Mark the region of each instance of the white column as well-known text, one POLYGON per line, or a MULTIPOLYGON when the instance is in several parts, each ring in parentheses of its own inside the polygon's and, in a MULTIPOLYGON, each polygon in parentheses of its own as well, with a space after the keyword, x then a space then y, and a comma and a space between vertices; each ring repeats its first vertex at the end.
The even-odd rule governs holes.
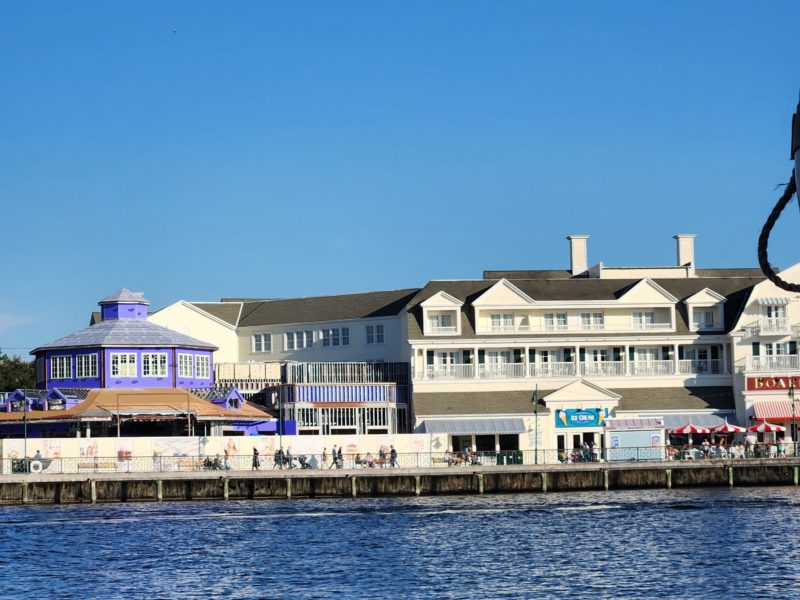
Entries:
POLYGON ((630 357, 630 347, 627 343, 624 347, 624 354, 623 358, 624 368, 624 373, 626 376, 630 374, 629 355, 630 357))
POLYGON ((580 345, 576 344, 574 348, 575 356, 575 364, 576 368, 575 373, 576 377, 581 375, 580 351, 580 345))
POLYGON ((675 343, 673 347, 673 349, 674 355, 673 353, 674 361, 674 372, 675 374, 679 374, 679 351, 678 353, 679 344, 675 343))
POLYGON ((474 347, 473 350, 473 357, 474 369, 473 378, 478 378, 479 376, 478 352, 479 353, 478 347, 474 347))
POLYGON ((421 374, 420 379, 427 379, 427 349, 423 347, 420 349, 422 354, 421 359, 422 366, 421 369, 421 374))
POLYGON ((730 372, 728 364, 728 345, 725 341, 722 344, 722 351, 723 373, 727 374, 730 372))
POLYGON ((529 361, 530 347, 526 345, 523 350, 524 352, 524 356, 522 362, 525 370, 523 375, 526 377, 530 377, 530 368, 529 361))

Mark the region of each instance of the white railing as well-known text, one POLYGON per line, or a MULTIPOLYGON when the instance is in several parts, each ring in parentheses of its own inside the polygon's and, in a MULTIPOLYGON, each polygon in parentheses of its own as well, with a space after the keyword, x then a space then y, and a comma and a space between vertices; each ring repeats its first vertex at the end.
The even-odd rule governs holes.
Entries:
POLYGON ((698 331, 705 330, 709 330, 720 329, 720 324, 713 322, 702 322, 698 321, 693 323, 693 329, 698 331))
POLYGON ((524 364, 520 363, 505 363, 491 364, 487 364, 479 365, 479 378, 513 378, 524 377, 525 373, 524 364))
POLYGON ((531 327, 527 325, 490 325, 488 333, 526 333, 532 331, 531 327))
MULTIPOLYGON (((546 324, 542 326, 542 331, 548 332, 561 331, 569 331, 571 330, 568 324, 546 324)), ((573 330, 577 330, 579 328, 573 328, 573 330)))
POLYGON ((632 322, 632 330, 645 330, 649 331, 656 330, 667 330, 672 328, 672 324, 668 322, 666 323, 654 323, 632 322))
POLYGON ((795 370, 800 369, 800 358, 796 355, 784 355, 782 356, 755 356, 747 357, 746 367, 746 371, 768 372, 786 370, 795 370))
POLYGON ((428 365, 425 374, 426 378, 432 380, 446 380, 469 379, 474 378, 474 365, 470 364, 452 364, 448 365, 428 365))
POLYGON ((429 323, 426 329, 426 333, 433 334, 456 334, 458 329, 454 326, 441 326, 430 324, 429 323))
POLYGON ((575 376, 576 372, 576 365, 572 362, 549 362, 545 363, 533 363, 529 364, 529 374, 533 377, 566 377, 575 376))
POLYGON ((606 327, 604 323, 588 324, 582 323, 579 328, 580 331, 599 331, 606 330, 606 327))
POLYGON ((788 319, 784 317, 778 318, 761 318, 759 321, 760 334, 780 334, 789 333, 789 323, 788 319))
POLYGON ((625 363, 622 361, 605 361, 593 362, 589 361, 580 364, 580 369, 581 375, 592 376, 621 376, 625 374, 625 363))
POLYGON ((670 360, 654 360, 650 361, 629 361, 629 371, 630 375, 666 375, 673 374, 675 369, 674 361, 670 360))
POLYGON ((700 375, 707 374, 721 374, 723 371, 722 361, 717 359, 711 360, 688 359, 688 360, 679 360, 679 374, 696 374, 700 375))

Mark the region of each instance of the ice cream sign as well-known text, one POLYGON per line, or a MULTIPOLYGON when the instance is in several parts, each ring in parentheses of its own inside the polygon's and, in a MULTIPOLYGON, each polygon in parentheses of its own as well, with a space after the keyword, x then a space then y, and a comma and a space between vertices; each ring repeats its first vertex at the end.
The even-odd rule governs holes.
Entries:
POLYGON ((603 425, 605 420, 608 416, 608 409, 594 408, 588 409, 559 409, 555 411, 556 424, 556 428, 593 427, 598 427, 603 425))

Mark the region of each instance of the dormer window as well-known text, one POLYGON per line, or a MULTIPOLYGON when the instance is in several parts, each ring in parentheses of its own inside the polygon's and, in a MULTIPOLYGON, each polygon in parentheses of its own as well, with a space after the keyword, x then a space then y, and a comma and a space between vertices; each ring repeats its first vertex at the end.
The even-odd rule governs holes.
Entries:
POLYGON ((567 313, 546 313, 543 315, 544 329, 546 331, 563 331, 567 330, 567 313))
POLYGON ((514 316, 512 313, 490 314, 490 324, 492 332, 514 332, 514 316))
POLYGON ((432 333, 452 332, 455 331, 451 314, 433 314, 429 316, 432 333))

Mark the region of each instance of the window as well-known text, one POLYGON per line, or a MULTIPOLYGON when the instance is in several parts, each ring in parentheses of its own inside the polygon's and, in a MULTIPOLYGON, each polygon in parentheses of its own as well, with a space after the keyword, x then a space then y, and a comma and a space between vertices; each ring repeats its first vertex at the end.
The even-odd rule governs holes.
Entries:
POLYGON ((437 315, 430 315, 430 324, 434 332, 442 330, 448 330, 453 328, 452 318, 452 314, 439 314, 437 315))
POLYGON ((567 328, 567 313, 546 313, 544 316, 544 329, 549 331, 566 330, 567 328))
POLYGON ((111 377, 137 377, 137 370, 136 355, 132 354, 110 353, 111 367, 111 377))
POLYGON ((67 379, 72 377, 72 360, 71 356, 53 356, 51 359, 51 379, 67 379))
POLYGON ((384 325, 378 325, 374 326, 370 325, 366 325, 366 332, 367 344, 384 344, 384 325))
POLYGON ((604 329, 604 313, 600 312, 588 313, 581 313, 581 328, 588 330, 597 330, 604 329))
POLYGON ((202 379, 206 379, 210 378, 210 356, 198 355, 195 357, 196 371, 196 377, 202 379))
POLYGON ((192 378, 194 374, 193 371, 193 355, 189 354, 178 354, 178 373, 180 377, 192 378))
POLYGON ((167 377, 167 353, 146 353, 142 355, 142 377, 167 377))
POLYGON ((272 337, 271 333, 259 333, 252 336, 252 344, 253 352, 260 353, 262 352, 267 353, 272 353, 272 337))
POLYGON ((765 306, 765 316, 770 319, 775 318, 775 319, 782 318, 786 317, 786 306, 765 306))
POLYGON ((491 331, 513 331, 514 327, 514 315, 511 313, 505 313, 503 314, 490 314, 491 331))
POLYGON ((98 375, 98 355, 93 353, 94 354, 84 354, 76 356, 76 378, 96 378, 98 375))
POLYGON ((313 331, 308 330, 304 331, 285 332, 285 350, 296 350, 313 347, 313 331))
POLYGON ((648 329, 650 325, 655 324, 655 313, 651 311, 652 312, 633 312, 633 322, 634 328, 639 329, 648 329))
POLYGON ((350 342, 349 337, 349 328, 344 327, 342 328, 331 328, 322 330, 322 341, 323 347, 348 346, 350 342))

